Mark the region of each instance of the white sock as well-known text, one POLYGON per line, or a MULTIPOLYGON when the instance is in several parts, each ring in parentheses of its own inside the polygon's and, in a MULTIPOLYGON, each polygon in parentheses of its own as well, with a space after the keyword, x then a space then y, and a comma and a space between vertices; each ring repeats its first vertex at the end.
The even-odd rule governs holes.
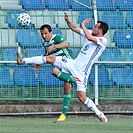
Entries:
POLYGON ((88 106, 87 107, 93 111, 97 116, 98 114, 99 116, 100 112, 92 100, 87 97, 86 101, 83 103, 88 106))
POLYGON ((36 57, 28 58, 24 58, 23 61, 25 64, 42 64, 46 63, 46 57, 44 56, 34 56, 36 57))

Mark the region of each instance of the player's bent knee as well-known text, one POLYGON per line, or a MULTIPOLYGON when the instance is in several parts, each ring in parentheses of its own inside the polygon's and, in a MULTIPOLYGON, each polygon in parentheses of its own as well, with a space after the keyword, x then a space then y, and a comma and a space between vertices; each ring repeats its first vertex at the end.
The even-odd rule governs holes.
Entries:
POLYGON ((54 56, 46 56, 46 62, 50 64, 54 64, 55 60, 56 57, 54 56))
POLYGON ((78 99, 83 103, 85 102, 86 98, 86 93, 81 91, 78 91, 77 94, 78 99))
POLYGON ((53 68, 52 73, 53 76, 57 76, 57 74, 61 71, 57 68, 53 68))

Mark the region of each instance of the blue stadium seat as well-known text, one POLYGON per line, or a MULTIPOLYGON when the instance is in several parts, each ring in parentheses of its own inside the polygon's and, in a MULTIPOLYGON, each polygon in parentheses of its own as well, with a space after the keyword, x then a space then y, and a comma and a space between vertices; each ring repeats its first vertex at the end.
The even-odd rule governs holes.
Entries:
POLYGON ((32 29, 19 29, 17 33, 17 38, 16 36, 18 44, 24 48, 38 48, 42 47, 41 37, 39 35, 38 30, 32 29))
POLYGON ((116 10, 116 6, 114 4, 113 6, 113 1, 111 0, 98 0, 96 1, 97 9, 97 10, 104 11, 112 11, 116 10))
MULTIPOLYGON (((24 12, 26 11, 7 11, 7 22, 9 26, 9 27, 13 28, 17 29, 15 28, 20 29, 24 27, 19 26, 17 23, 17 18, 19 14, 24 12)), ((28 25, 30 26, 25 26, 25 28, 29 28, 27 29, 34 27, 34 25, 32 24, 28 25)))
POLYGON ((124 49, 124 50, 125 55, 124 53, 125 61, 133 61, 133 49, 124 49))
POLYGON ((126 23, 129 27, 133 29, 133 11, 128 11, 126 14, 126 23))
POLYGON ((80 25, 81 27, 81 24, 83 21, 84 20, 87 18, 91 18, 91 20, 86 26, 87 28, 92 29, 94 25, 94 19, 93 12, 91 11, 80 11, 79 14, 78 22, 80 25))
POLYGON ((51 10, 59 10, 57 11, 61 10, 65 10, 65 11, 69 10, 69 6, 66 4, 66 0, 45 0, 45 4, 48 9, 51 10))
POLYGON ((43 48, 39 48, 41 49, 28 49, 27 53, 27 57, 31 57, 36 56, 44 55, 45 51, 43 48))
POLYGON ((61 30, 55 29, 53 29, 52 32, 52 34, 58 34, 62 36, 63 35, 61 30))
POLYGON ((10 74, 9 69, 5 68, 0 68, 0 86, 14 86, 14 82, 10 80, 10 74))
POLYGON ((64 82, 63 84, 63 81, 61 81, 57 78, 52 75, 52 71, 53 67, 51 65, 47 65, 43 67, 38 70, 38 79, 40 83, 42 86, 51 87, 56 87, 63 86, 64 82))
MULTIPOLYGON (((133 49, 124 49, 124 57, 125 61, 133 61, 133 49)), ((129 66, 133 67, 133 64, 129 64, 129 66)))
MULTIPOLYGON (((4 49, 3 50, 2 55, 3 61, 15 61, 17 58, 16 53, 16 49, 14 48, 6 48, 4 49)), ((15 66, 17 64, 7 64, 7 66, 15 66)))
MULTIPOLYGON (((72 0, 68 0, 68 4, 71 10, 72 9, 74 11, 86 11, 84 10, 88 11, 91 11, 91 9, 89 9, 81 5, 76 3, 72 0)), ((89 1, 90 0, 78 0, 78 2, 85 4, 87 6, 91 7, 91 5, 89 1)))
POLYGON ((126 87, 133 86, 133 81, 132 83, 133 79, 133 70, 129 68, 114 68, 112 71, 112 80, 116 86, 121 86, 125 87, 126 85, 126 87))
POLYGON ((34 72, 33 68, 23 67, 18 67, 20 68, 15 68, 13 73, 13 77, 14 83, 18 86, 29 87, 27 86, 33 87, 37 87, 38 85, 38 83, 35 76, 35 72, 34 72))
MULTIPOLYGON (((98 68, 98 86, 109 86, 113 85, 113 84, 110 79, 109 77, 109 73, 107 69, 105 68, 98 68)), ((90 74, 88 82, 89 80, 90 84, 94 86, 95 84, 95 69, 93 68, 90 74)))
MULTIPOLYGON (((100 58, 101 61, 123 61, 122 54, 120 50, 121 49, 105 49, 105 50, 102 54, 100 58)), ((122 64, 104 64, 105 67, 121 67, 125 65, 122 64)))
POLYGON ((118 11, 104 11, 102 15, 102 20, 107 23, 108 23, 110 29, 125 29, 129 26, 124 22, 124 16, 122 12, 118 11))
POLYGON ((41 0, 21 0, 21 4, 25 10, 45 10, 45 4, 41 2, 43 1, 41 0))
MULTIPOLYGON (((1 60, 6 61, 15 61, 17 59, 16 52, 16 48, 5 48, 4 50, 3 48, 2 57, 3 59, 1 60)), ((18 65, 16 64, 11 64, 13 63, 8 64, 7 62, 6 66, 8 66, 12 67, 18 65)), ((22 50, 23 55, 24 53, 24 51, 22 50)))
POLYGON ((131 0, 115 0, 115 4, 119 10, 124 11, 129 11, 133 10, 133 1, 131 0))
POLYGON ((127 30, 129 29, 125 30, 127 29, 123 30, 115 30, 113 37, 113 42, 117 44, 115 45, 119 48, 132 48, 133 46, 133 31, 131 30, 127 30))

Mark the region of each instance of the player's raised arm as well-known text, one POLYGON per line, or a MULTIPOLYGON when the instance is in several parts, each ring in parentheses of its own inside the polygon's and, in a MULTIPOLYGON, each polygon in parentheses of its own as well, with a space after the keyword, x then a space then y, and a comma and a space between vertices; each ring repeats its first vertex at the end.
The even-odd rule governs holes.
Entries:
POLYGON ((94 42, 95 43, 97 43, 97 41, 96 37, 91 34, 86 27, 86 26, 91 20, 91 18, 89 18, 85 19, 82 23, 82 27, 84 32, 87 39, 94 42))
POLYGON ((70 21, 67 13, 65 13, 65 21, 66 21, 69 28, 73 31, 79 34, 80 34, 80 28, 76 26, 70 21))

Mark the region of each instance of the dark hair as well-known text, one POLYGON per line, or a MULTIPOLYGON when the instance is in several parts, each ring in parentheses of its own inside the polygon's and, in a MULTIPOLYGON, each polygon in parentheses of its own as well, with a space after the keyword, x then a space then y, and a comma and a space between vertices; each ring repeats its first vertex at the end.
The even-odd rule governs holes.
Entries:
POLYGON ((102 33, 104 36, 107 32, 109 28, 108 29, 108 24, 104 22, 100 21, 97 21, 97 23, 100 23, 99 29, 102 29, 102 33))
POLYGON ((51 26, 47 24, 45 24, 41 26, 40 29, 40 30, 44 30, 46 27, 50 33, 52 30, 51 26))

